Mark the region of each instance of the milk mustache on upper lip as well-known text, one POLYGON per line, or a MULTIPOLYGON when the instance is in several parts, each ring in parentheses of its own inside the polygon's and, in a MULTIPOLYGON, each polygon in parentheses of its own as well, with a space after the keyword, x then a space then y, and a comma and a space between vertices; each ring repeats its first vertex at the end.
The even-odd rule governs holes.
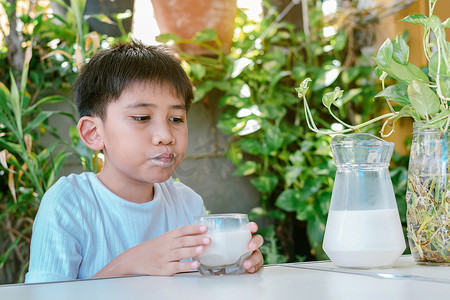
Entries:
POLYGON ((174 162, 177 155, 174 153, 159 153, 152 156, 151 157, 152 162, 156 165, 163 167, 167 167, 171 166, 174 162))

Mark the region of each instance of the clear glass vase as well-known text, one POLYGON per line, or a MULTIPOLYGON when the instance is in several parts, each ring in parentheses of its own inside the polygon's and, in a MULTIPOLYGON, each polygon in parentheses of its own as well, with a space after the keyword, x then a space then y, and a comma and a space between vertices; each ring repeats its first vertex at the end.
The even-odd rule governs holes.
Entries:
POLYGON ((408 182, 406 198, 407 204, 407 228, 410 250, 416 262, 426 264, 445 264, 450 265, 450 217, 449 213, 450 205, 450 165, 449 161, 450 139, 449 132, 443 132, 437 128, 426 128, 422 122, 415 122, 413 128, 413 135, 408 172, 408 182))

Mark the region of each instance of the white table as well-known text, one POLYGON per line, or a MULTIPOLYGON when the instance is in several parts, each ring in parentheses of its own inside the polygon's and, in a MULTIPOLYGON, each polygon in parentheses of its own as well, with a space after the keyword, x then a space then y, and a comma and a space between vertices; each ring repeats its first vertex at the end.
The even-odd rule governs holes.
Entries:
POLYGON ((411 256, 402 256, 391 269, 358 270, 337 268, 330 261, 298 263, 265 266, 257 274, 246 274, 230 276, 204 277, 197 273, 189 273, 179 274, 172 277, 154 276, 138 276, 117 278, 82 280, 55 283, 0 285, 0 300, 19 300, 23 299, 44 300, 61 299, 68 300, 93 299, 97 300, 132 299, 243 299, 249 300, 270 299, 280 300, 293 299, 343 299, 347 300, 356 299, 360 300, 371 299, 409 299, 450 299, 450 267, 415 265, 411 256))

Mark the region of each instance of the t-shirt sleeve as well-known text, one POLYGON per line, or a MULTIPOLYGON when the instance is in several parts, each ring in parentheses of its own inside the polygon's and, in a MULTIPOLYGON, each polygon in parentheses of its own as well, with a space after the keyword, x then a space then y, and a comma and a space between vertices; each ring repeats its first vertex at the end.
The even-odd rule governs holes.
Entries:
POLYGON ((62 281, 76 279, 82 258, 81 241, 83 234, 81 219, 76 193, 70 183, 62 177, 54 186, 49 189, 42 199, 33 227, 33 231, 30 252, 30 258, 29 271, 26 276, 25 283, 39 282, 62 281))

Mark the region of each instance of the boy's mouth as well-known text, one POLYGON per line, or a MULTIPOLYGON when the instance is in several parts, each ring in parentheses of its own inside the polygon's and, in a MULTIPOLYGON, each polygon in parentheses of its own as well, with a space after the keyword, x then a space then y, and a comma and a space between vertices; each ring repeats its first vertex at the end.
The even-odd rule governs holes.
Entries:
POLYGON ((175 157, 178 156, 174 153, 157 153, 159 154, 152 155, 150 158, 153 163, 158 166, 165 167, 170 167, 175 161, 175 157))

